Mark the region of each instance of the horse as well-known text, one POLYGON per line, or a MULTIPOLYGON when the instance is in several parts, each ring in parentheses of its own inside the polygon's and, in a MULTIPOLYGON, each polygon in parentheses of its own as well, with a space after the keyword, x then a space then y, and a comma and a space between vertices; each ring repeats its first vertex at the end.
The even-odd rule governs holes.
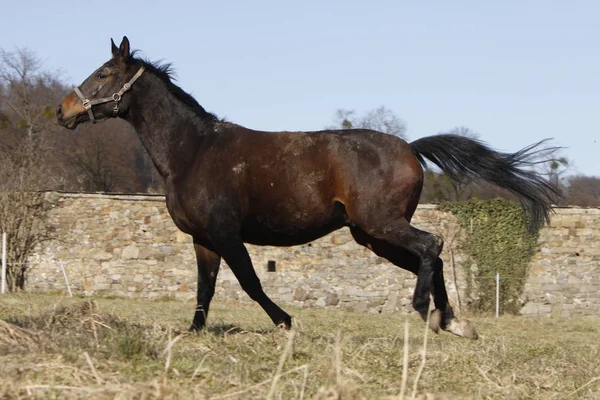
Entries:
POLYGON ((497 152, 480 141, 452 134, 441 134, 422 138, 409 143, 397 137, 367 129, 329 130, 309 132, 270 132, 254 130, 219 119, 173 82, 171 64, 152 63, 131 52, 129 39, 125 36, 118 47, 111 38, 112 57, 89 76, 61 102, 56 111, 58 123, 70 130, 85 122, 97 123, 110 118, 121 118, 132 125, 165 183, 166 205, 175 226, 192 237, 197 263, 197 304, 190 330, 197 331, 205 327, 221 259, 228 264, 245 292, 264 309, 275 325, 290 330, 293 318, 269 298, 261 286, 245 244, 283 246, 302 245, 344 227, 348 227, 355 241, 397 266, 412 272, 417 277, 412 306, 436 333, 442 330, 476 340, 477 332, 470 322, 456 317, 448 300, 440 254, 444 243, 440 237, 412 226, 410 222, 419 202, 427 159, 454 179, 488 181, 510 191, 521 203, 527 214, 530 228, 535 229, 548 221, 556 191, 549 181, 529 168, 546 148, 541 148, 542 141, 511 154, 497 152), (431 295, 435 308, 430 311, 431 295))

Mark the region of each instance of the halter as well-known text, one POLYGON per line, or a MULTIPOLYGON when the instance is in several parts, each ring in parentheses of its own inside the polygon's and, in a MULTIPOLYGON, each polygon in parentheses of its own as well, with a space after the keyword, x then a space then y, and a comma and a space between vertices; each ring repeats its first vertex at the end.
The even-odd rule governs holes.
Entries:
POLYGON ((119 111, 119 103, 121 100, 124 93, 131 89, 131 87, 136 80, 141 76, 145 69, 142 65, 135 75, 127 82, 123 86, 119 91, 115 93, 111 96, 97 99, 87 99, 78 87, 74 87, 74 91, 81 101, 84 108, 87 111, 92 123, 100 122, 94 116, 92 108, 95 105, 106 103, 113 101, 116 103, 113 109, 114 116, 117 116, 119 111))

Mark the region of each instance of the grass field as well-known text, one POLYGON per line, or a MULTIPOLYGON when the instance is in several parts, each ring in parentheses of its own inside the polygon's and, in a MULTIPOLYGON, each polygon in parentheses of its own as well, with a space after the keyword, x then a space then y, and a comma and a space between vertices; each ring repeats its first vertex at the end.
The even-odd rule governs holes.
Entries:
POLYGON ((259 306, 214 302, 206 332, 195 335, 186 333, 194 308, 193 302, 70 298, 50 295, 17 294, 0 296, 0 398, 127 398, 296 399, 353 399, 400 398, 404 382, 404 398, 411 398, 416 383, 416 399, 600 399, 600 318, 573 318, 567 319, 508 317, 499 318, 472 317, 481 335, 477 342, 446 334, 428 334, 425 363, 423 359, 423 323, 415 316, 361 314, 332 310, 288 309, 296 318, 296 327, 292 333, 275 329, 259 306), (409 326, 409 340, 404 340, 405 320, 409 326), (402 361, 407 348, 407 362, 402 361), (403 364, 407 367, 403 380, 403 364))

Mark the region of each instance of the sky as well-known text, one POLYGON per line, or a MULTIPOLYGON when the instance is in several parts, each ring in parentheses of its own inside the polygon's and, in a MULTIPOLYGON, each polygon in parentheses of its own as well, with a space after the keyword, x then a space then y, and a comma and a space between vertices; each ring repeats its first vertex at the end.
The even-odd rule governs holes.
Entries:
POLYGON ((600 175, 600 1, 509 1, 362 1, 346 0, 262 1, 186 1, 57 2, 29 1, 3 1, 0 17, 0 47, 9 50, 22 46, 34 51, 48 70, 58 70, 68 84, 78 84, 110 57, 110 37, 119 43, 124 34, 149 59, 173 62, 177 73, 177 83, 209 111, 249 128, 265 130, 319 130, 333 123, 336 108, 355 109, 360 115, 383 104, 406 122, 409 141, 464 126, 480 134, 480 138, 498 150, 512 152, 545 138, 553 138, 553 144, 564 147, 561 154, 571 160, 570 174, 600 175))

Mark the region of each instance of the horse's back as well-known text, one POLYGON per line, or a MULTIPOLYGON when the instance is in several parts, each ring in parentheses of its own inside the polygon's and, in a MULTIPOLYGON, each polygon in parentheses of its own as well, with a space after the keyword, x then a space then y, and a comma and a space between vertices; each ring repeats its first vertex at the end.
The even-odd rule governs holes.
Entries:
MULTIPOLYGON (((269 165, 269 173, 263 173, 263 177, 272 179, 267 186, 284 178, 281 189, 285 192, 288 199, 292 199, 301 205, 318 207, 322 204, 330 204, 335 201, 341 202, 347 207, 359 209, 379 204, 383 208, 392 208, 398 213, 400 208, 412 208, 412 203, 418 202, 423 179, 423 170, 409 144, 400 138, 371 130, 353 129, 351 130, 332 130, 308 132, 277 132, 241 131, 238 135, 244 135, 248 142, 248 149, 253 155, 246 156, 258 160, 253 164, 269 165)), ((263 196, 265 187, 264 183, 260 185, 263 196)))

